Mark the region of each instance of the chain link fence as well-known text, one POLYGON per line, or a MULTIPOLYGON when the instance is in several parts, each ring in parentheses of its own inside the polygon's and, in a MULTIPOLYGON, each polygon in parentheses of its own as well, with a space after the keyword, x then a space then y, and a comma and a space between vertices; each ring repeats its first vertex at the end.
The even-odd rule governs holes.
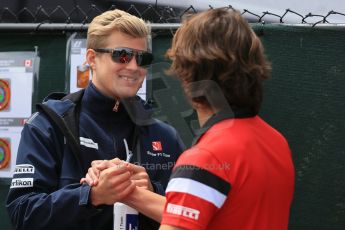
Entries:
MULTIPOLYGON (((39 6, 35 8, 24 7, 20 9, 15 10, 8 7, 4 7, 0 9, 0 23, 62 23, 69 24, 73 23, 86 24, 90 23, 94 17, 107 10, 111 10, 117 8, 123 10, 140 17, 152 23, 180 23, 182 18, 187 14, 198 12, 197 8, 192 5, 186 8, 181 8, 166 6, 135 4, 119 5, 121 6, 112 5, 108 8, 100 7, 92 4, 88 6, 82 6, 76 5, 72 8, 68 8, 58 5, 55 8, 39 6)), ((263 12, 260 14, 256 13, 255 10, 245 9, 240 10, 243 16, 251 22, 268 23, 289 23, 289 18, 293 18, 296 23, 305 24, 309 24, 313 26, 320 24, 330 24, 340 20, 333 20, 336 18, 345 22, 345 14, 343 13, 332 10, 324 15, 309 13, 305 15, 291 9, 286 9, 284 13, 278 14, 268 10, 263 12)), ((211 4, 208 8, 215 8, 211 4)), ((230 4, 227 8, 233 8, 230 4)))

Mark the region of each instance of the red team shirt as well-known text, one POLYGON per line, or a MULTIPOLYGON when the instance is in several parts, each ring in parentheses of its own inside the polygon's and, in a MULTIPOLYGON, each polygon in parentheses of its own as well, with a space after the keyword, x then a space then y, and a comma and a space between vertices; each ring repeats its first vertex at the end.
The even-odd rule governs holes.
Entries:
POLYGON ((165 224, 187 229, 224 229, 247 230, 278 230, 287 229, 288 225, 290 207, 292 200, 294 188, 294 168, 289 147, 284 137, 277 131, 266 123, 259 116, 248 118, 226 119, 215 123, 202 135, 197 144, 182 154, 177 162, 166 190, 167 199, 161 224, 165 224))

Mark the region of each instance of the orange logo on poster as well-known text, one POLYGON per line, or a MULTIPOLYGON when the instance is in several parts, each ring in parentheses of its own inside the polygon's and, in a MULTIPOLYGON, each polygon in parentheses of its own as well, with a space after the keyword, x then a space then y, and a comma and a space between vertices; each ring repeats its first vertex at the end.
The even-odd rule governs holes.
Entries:
POLYGON ((11 93, 10 89, 9 80, 4 79, 0 79, 0 111, 7 109, 10 103, 11 93))
POLYGON ((6 168, 10 160, 11 156, 11 152, 9 142, 7 139, 1 138, 0 139, 0 169, 6 168))

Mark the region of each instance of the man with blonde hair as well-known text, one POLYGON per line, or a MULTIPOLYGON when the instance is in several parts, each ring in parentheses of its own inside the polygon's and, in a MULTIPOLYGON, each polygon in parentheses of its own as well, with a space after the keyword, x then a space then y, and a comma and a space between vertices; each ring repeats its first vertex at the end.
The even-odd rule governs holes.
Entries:
MULTIPOLYGON (((152 62, 153 56, 149 48, 150 30, 143 20, 120 10, 112 10, 104 13, 94 18, 88 27, 86 60, 92 71, 92 79, 86 89, 59 99, 56 94, 48 97, 43 105, 50 108, 58 117, 70 117, 71 111, 78 111, 71 115, 78 121, 76 129, 79 151, 74 151, 66 142, 66 137, 44 112, 34 113, 24 127, 19 146, 16 167, 6 204, 9 215, 16 229, 37 229, 62 230, 73 229, 94 230, 113 229, 113 204, 127 193, 138 187, 163 195, 175 160, 183 150, 183 144, 175 129, 165 123, 152 119, 147 122, 139 119, 135 109, 142 111, 144 103, 136 94, 142 84, 147 73, 147 68, 152 62), (85 175, 92 161, 119 158, 123 160, 131 157, 136 164, 132 173, 126 173, 125 167, 114 167, 109 169, 100 177, 98 185, 91 188, 88 184, 79 184, 80 179, 85 175), (167 157, 153 157, 151 153, 160 153, 165 152, 167 157), (139 165, 160 165, 161 167, 147 169, 139 165)), ((141 214, 139 221, 139 229, 155 229, 159 225, 141 214)))
MULTIPOLYGON (((201 129, 192 146, 180 156, 175 166, 166 190, 166 197, 161 196, 137 187, 132 191, 128 189, 122 201, 143 213, 161 222, 160 230, 175 230, 186 229, 190 230, 213 229, 258 230, 287 230, 294 187, 294 168, 289 145, 282 135, 258 116, 263 94, 262 82, 269 77, 270 65, 265 58, 262 44, 240 13, 224 8, 207 10, 191 17, 181 25, 174 36, 172 46, 166 54, 172 61, 170 72, 176 75, 180 80, 186 94, 197 114, 201 129)), ((103 176, 107 162, 92 167, 86 177, 87 183, 93 183, 103 176)), ((133 171, 133 165, 127 165, 128 172, 133 171)))

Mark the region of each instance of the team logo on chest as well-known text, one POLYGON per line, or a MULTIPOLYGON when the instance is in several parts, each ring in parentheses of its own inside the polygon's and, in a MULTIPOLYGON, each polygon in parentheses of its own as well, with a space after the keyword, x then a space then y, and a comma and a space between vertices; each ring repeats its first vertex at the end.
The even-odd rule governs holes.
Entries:
POLYGON ((152 147, 153 151, 162 151, 162 146, 161 141, 153 141, 152 143, 152 147))
POLYGON ((152 147, 152 151, 147 151, 147 154, 154 157, 162 157, 169 158, 170 156, 170 154, 165 153, 164 154, 162 145, 161 141, 152 141, 151 143, 152 147))

